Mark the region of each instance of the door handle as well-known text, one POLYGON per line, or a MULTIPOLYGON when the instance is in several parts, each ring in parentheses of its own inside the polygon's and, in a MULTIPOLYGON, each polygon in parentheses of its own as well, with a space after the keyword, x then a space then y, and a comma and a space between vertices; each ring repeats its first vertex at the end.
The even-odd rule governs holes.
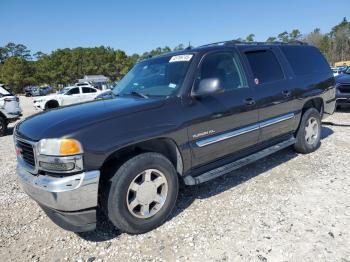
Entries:
POLYGON ((286 97, 290 97, 291 95, 291 91, 287 90, 283 90, 285 91, 282 91, 283 96, 286 97))
POLYGON ((255 105, 256 102, 255 101, 253 98, 246 98, 244 101, 247 106, 250 106, 255 105))

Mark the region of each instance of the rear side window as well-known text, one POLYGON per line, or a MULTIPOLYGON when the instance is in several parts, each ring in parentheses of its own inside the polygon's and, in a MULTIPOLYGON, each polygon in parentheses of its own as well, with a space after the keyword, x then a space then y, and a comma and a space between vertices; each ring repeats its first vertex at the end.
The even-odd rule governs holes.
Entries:
POLYGON ((284 54, 289 62, 296 76, 297 75, 306 75, 316 73, 330 73, 330 68, 326 60, 323 56, 319 51, 319 50, 313 47, 309 46, 282 46, 281 49, 284 54))
POLYGON ((82 88, 83 93, 95 93, 96 91, 96 90, 91 88, 85 87, 82 88))
POLYGON ((253 51, 245 53, 247 57, 254 76, 254 80, 256 84, 262 84, 279 80, 283 79, 284 75, 280 65, 274 53, 270 50, 261 50, 257 51, 253 51))

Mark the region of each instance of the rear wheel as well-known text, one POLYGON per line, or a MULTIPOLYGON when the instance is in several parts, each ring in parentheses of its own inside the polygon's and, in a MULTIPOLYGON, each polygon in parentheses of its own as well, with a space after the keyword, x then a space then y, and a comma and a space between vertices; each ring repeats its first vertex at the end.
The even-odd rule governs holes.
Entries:
POLYGON ((296 142, 294 146, 295 150, 300 153, 307 154, 305 153, 310 153, 316 150, 320 146, 321 134, 321 120, 320 113, 314 108, 310 108, 303 114, 299 128, 296 134, 296 142))
POLYGON ((178 180, 176 170, 170 161, 162 155, 157 153, 145 153, 134 157, 127 161, 119 168, 110 181, 105 198, 105 209, 111 222, 118 228, 125 232, 134 234, 147 232, 161 225, 169 216, 174 208, 178 192, 178 180))
POLYGON ((5 135, 6 134, 7 126, 7 122, 5 118, 4 120, 4 118, 0 116, 0 137, 5 135))

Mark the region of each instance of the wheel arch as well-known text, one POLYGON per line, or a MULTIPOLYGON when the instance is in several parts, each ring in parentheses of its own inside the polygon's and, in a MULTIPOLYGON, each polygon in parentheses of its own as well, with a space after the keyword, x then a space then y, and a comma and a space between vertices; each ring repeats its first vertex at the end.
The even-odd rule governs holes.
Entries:
POLYGON ((111 178, 109 176, 113 174, 112 170, 116 170, 126 161, 132 157, 139 154, 147 152, 154 152, 159 153, 167 157, 174 166, 177 172, 181 176, 183 173, 183 158, 180 151, 178 146, 174 140, 170 138, 156 138, 136 143, 123 147, 117 150, 110 154, 104 162, 101 169, 102 176, 101 179, 104 180, 111 178))
POLYGON ((320 97, 315 97, 317 98, 312 98, 306 101, 303 106, 302 110, 302 114, 303 114, 310 108, 314 108, 318 110, 322 117, 324 109, 324 100, 320 97))

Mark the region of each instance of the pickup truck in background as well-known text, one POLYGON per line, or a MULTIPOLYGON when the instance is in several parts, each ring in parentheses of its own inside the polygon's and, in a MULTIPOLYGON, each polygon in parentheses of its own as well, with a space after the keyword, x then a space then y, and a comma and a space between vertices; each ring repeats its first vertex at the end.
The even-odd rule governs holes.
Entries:
MULTIPOLYGON (((242 43, 235 41, 227 41, 162 55, 141 61, 118 83, 118 89, 115 97, 57 109, 33 116, 15 126, 14 137, 18 162, 17 173, 25 191, 36 201, 53 221, 65 229, 78 232, 93 230, 97 224, 96 211, 102 209, 113 224, 122 231, 134 234, 147 232, 161 225, 170 215, 175 205, 181 180, 187 185, 196 185, 226 174, 284 148, 292 146, 296 152, 304 154, 314 152, 320 146, 321 134, 321 120, 335 112, 335 80, 327 62, 317 48, 301 43, 242 43)), ((81 95, 83 90, 73 87, 62 92, 56 102, 56 106, 76 101, 72 95, 81 95)), ((37 106, 43 109, 53 107, 48 101, 37 101, 37 106)))

